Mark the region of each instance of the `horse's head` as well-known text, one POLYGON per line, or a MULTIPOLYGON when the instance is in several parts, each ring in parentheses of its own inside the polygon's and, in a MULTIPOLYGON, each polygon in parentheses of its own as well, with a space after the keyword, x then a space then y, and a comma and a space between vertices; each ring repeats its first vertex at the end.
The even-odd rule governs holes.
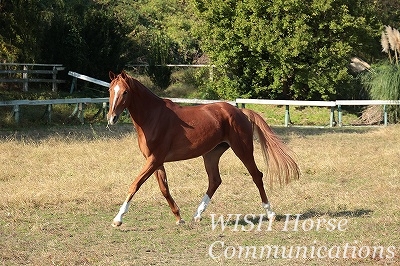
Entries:
POLYGON ((121 74, 117 75, 110 71, 109 76, 111 80, 109 91, 110 94, 109 99, 109 111, 107 115, 108 125, 114 125, 118 120, 119 116, 123 111, 124 109, 128 107, 130 98, 129 95, 132 91, 129 86, 127 81, 128 77, 126 73, 122 72, 121 74))

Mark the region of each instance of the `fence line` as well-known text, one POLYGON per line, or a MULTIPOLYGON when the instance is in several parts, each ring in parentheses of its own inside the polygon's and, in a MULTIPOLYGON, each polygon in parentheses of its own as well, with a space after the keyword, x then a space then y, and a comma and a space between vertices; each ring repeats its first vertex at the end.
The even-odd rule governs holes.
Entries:
MULTIPOLYGON (((239 106, 241 103, 241 107, 245 109, 245 104, 264 104, 281 106, 285 105, 285 121, 284 119, 285 126, 289 126, 290 122, 289 106, 307 106, 330 107, 330 127, 334 127, 334 115, 335 107, 338 107, 338 125, 342 127, 342 106, 373 105, 384 105, 384 125, 388 125, 387 112, 387 105, 400 105, 400 101, 379 101, 381 100, 374 101, 368 100, 364 101, 342 100, 334 102, 325 102, 303 101, 265 100, 255 99, 236 99, 236 101, 227 101, 229 104, 239 106)), ((0 107, 7 106, 13 106, 13 115, 16 122, 19 123, 20 113, 20 106, 30 106, 47 105, 47 109, 48 121, 51 121, 51 117, 52 105, 57 104, 76 104, 76 107, 71 116, 77 114, 82 123, 86 104, 95 103, 102 103, 102 106, 99 112, 103 112, 103 117, 107 111, 109 98, 73 98, 71 99, 59 99, 37 100, 22 100, 0 101, 0 107)), ((220 100, 187 99, 187 98, 167 98, 176 103, 195 104, 207 104, 216 102, 220 102, 220 100)))
POLYGON ((22 78, 12 77, 0 77, 0 83, 23 83, 23 91, 28 91, 28 84, 31 82, 43 82, 52 83, 52 91, 57 91, 57 84, 66 82, 62 80, 57 79, 58 72, 65 69, 62 64, 39 64, 17 63, 0 63, 0 67, 4 67, 7 69, 0 69, 0 74, 11 75, 22 74, 22 78), (28 77, 32 74, 41 75, 52 75, 51 78, 32 78, 28 77), (42 69, 32 69, 38 67, 42 69), (22 69, 19 68, 22 67, 22 69))
POLYGON ((285 116, 284 123, 286 127, 288 127, 290 123, 290 106, 310 106, 327 107, 331 107, 330 110, 330 126, 332 127, 334 124, 334 108, 337 104, 333 101, 314 101, 280 100, 276 100, 254 99, 236 99, 236 104, 241 104, 242 108, 245 108, 245 104, 255 104, 276 105, 280 105, 285 106, 285 116))
POLYGON ((387 105, 400 105, 400 100, 396 101, 392 100, 337 100, 336 103, 338 110, 338 118, 339 126, 342 126, 342 106, 353 106, 366 105, 364 106, 371 105, 383 105, 384 111, 384 123, 385 127, 388 123, 387 105))
MULTIPOLYGON (((308 101, 286 100, 247 99, 238 98, 234 101, 224 101, 233 105, 245 108, 245 104, 261 104, 270 105, 285 106, 285 127, 289 126, 290 122, 290 106, 307 106, 330 107, 330 127, 334 127, 334 113, 336 106, 338 110, 338 125, 342 127, 342 106, 376 105, 383 105, 384 109, 384 125, 388 125, 387 114, 387 105, 400 105, 400 101, 382 100, 348 100, 326 101, 308 101)), ((13 106, 13 114, 16 122, 19 122, 21 105, 47 105, 48 120, 51 121, 51 115, 52 105, 57 104, 76 104, 76 107, 72 115, 77 114, 83 124, 84 110, 85 104, 92 103, 102 103, 102 107, 98 112, 103 112, 103 117, 107 110, 108 98, 75 98, 73 99, 61 99, 39 100, 24 100, 0 101, 0 106, 13 106)), ((108 87, 110 83, 89 77, 75 72, 69 71, 68 75, 72 76, 73 80, 71 88, 71 93, 75 87, 76 89, 76 80, 80 79, 106 87, 108 87)), ((187 98, 167 98, 176 103, 195 104, 205 104, 217 102, 221 102, 221 100, 185 99, 187 98)))
POLYGON ((308 101, 286 100, 274 100, 252 99, 236 99, 237 104, 242 104, 242 107, 245 108, 245 104, 257 104, 276 105, 280 105, 285 106, 285 118, 284 122, 286 127, 290 125, 290 114, 289 110, 290 106, 309 106, 330 107, 330 121, 329 123, 330 127, 333 127, 335 123, 335 118, 334 114, 335 108, 336 106, 338 110, 338 125, 341 126, 343 125, 342 120, 342 106, 349 106, 372 105, 383 105, 384 113, 383 118, 385 127, 388 123, 387 105, 400 105, 400 101, 388 100, 347 100, 325 101, 308 101))

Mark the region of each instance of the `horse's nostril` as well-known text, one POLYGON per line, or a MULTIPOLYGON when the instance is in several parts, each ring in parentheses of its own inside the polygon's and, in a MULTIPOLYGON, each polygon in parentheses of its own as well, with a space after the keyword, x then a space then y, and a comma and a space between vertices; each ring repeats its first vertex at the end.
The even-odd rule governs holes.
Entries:
POLYGON ((117 123, 118 119, 118 116, 116 115, 112 118, 112 122, 113 124, 117 123))

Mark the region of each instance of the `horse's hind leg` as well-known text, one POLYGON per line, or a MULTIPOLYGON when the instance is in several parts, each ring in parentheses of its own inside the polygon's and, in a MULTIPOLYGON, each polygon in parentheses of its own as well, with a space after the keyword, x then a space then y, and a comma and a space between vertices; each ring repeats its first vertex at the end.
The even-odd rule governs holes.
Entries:
POLYGON ((201 221, 201 215, 205 210, 210 200, 221 183, 222 182, 220 176, 218 164, 219 164, 219 160, 222 154, 229 148, 229 144, 225 143, 220 143, 222 144, 217 145, 214 149, 204 155, 203 154, 203 158, 209 182, 207 191, 198 207, 194 216, 195 221, 201 221))
POLYGON ((262 206, 265 210, 267 214, 267 218, 271 220, 272 219, 274 219, 275 215, 275 214, 272 210, 266 194, 262 178, 263 178, 263 174, 258 169, 255 163, 254 158, 252 153, 248 158, 248 160, 242 160, 252 177, 253 181, 257 187, 262 201, 262 206))
POLYGON ((164 166, 159 167, 154 173, 156 177, 161 191, 163 195, 166 199, 172 211, 176 218, 176 224, 180 224, 185 222, 181 218, 179 208, 172 197, 170 193, 168 185, 167 178, 164 166))
POLYGON ((272 210, 267 197, 266 194, 262 179, 263 175, 257 168, 255 165, 250 167, 255 167, 256 169, 253 174, 249 171, 251 173, 253 180, 253 181, 256 185, 259 191, 261 199, 262 199, 262 206, 265 210, 267 214, 267 218, 271 220, 272 219, 274 219, 275 215, 275 214, 272 210))
POLYGON ((231 146, 233 150, 238 157, 243 163, 248 170, 253 180, 259 191, 260 196, 262 201, 262 206, 265 210, 267 214, 267 219, 274 219, 275 214, 272 210, 266 194, 262 178, 263 178, 263 174, 258 168, 255 162, 253 152, 254 150, 253 145, 252 138, 250 139, 242 138, 240 142, 231 142, 231 146))

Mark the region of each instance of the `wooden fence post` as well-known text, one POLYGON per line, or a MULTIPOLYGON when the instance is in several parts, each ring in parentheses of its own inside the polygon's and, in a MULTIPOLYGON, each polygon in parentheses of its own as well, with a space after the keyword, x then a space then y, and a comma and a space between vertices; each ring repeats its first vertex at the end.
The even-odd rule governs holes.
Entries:
POLYGON ((76 90, 77 84, 77 78, 75 77, 73 77, 71 86, 70 90, 70 94, 72 94, 74 90, 75 88, 76 90))
POLYGON ((85 104, 83 103, 79 103, 78 106, 79 106, 78 109, 79 109, 78 113, 78 117, 81 123, 84 124, 84 114, 85 104))
POLYGON ((290 123, 290 116, 289 109, 289 105, 286 105, 285 110, 285 127, 288 127, 290 123))
POLYGON ((20 110, 19 105, 14 105, 13 110, 13 115, 16 123, 19 123, 20 114, 20 110))
POLYGON ((214 76, 214 67, 215 66, 211 65, 209 71, 209 79, 211 82, 215 79, 213 78, 214 76))
POLYGON ((25 81, 23 83, 23 91, 26 92, 28 91, 28 66, 26 65, 24 65, 23 68, 24 71, 27 71, 25 72, 23 72, 22 76, 23 74, 23 79, 25 79, 25 81))
POLYGON ((48 115, 47 117, 48 123, 51 123, 52 113, 52 104, 48 104, 50 105, 47 105, 47 115, 48 115))
POLYGON ((53 66, 53 70, 52 79, 53 79, 52 86, 52 90, 53 92, 57 92, 57 85, 56 81, 57 77, 57 67, 55 66, 53 66))
POLYGON ((387 109, 387 105, 385 105, 383 106, 384 110, 384 125, 387 126, 388 124, 388 118, 387 109))
POLYGON ((108 103, 107 102, 103 102, 102 106, 104 107, 102 108, 103 120, 105 118, 108 111, 107 109, 108 105, 108 103))
POLYGON ((333 127, 334 125, 334 119, 335 121, 334 114, 334 109, 335 109, 332 105, 330 113, 330 127, 333 127))

